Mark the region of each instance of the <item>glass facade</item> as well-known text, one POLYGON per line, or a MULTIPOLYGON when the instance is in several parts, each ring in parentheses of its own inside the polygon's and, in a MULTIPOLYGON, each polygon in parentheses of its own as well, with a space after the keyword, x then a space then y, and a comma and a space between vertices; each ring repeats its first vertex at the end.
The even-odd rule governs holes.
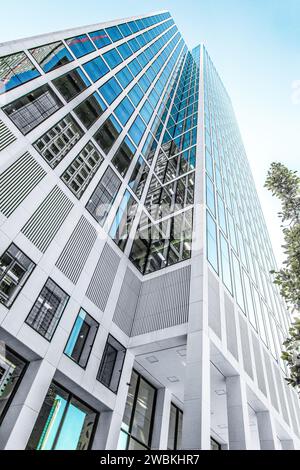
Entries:
POLYGON ((6 93, 10 90, 15 88, 41 75, 40 74, 28 57, 23 51, 18 53, 14 54, 0 58, 0 94, 6 93))
POLYGON ((116 339, 109 335, 106 344, 97 376, 97 380, 102 383, 105 387, 109 388, 113 393, 117 393, 122 372, 123 365, 125 358, 126 350, 116 339))
POLYGON ((168 450, 181 450, 182 435, 183 413, 181 410, 172 403, 170 411, 169 427, 168 442, 168 450))

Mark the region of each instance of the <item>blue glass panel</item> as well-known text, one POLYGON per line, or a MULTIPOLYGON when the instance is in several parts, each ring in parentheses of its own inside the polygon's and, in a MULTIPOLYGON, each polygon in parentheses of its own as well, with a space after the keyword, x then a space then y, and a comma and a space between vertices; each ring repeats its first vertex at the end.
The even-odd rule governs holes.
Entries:
POLYGON ((208 176, 206 174, 206 202, 208 207, 214 216, 215 216, 215 197, 214 186, 212 182, 208 176))
POLYGON ((85 312, 81 310, 77 318, 72 331, 69 339, 64 352, 65 352, 66 355, 71 356, 73 352, 75 346, 85 318, 86 314, 85 312))
POLYGON ((132 34, 132 32, 129 26, 127 25, 129 24, 123 23, 125 24, 118 25, 119 29, 124 36, 125 37, 126 37, 132 34))
POLYGON ((216 225, 213 219, 210 215, 208 211, 207 212, 207 257, 209 262, 216 272, 218 273, 218 259, 217 238, 217 232, 216 225))
POLYGON ((134 76, 137 76, 142 69, 142 68, 137 59, 135 59, 129 63, 128 66, 128 67, 134 76))
POLYGON ((136 84, 130 91, 128 94, 128 95, 135 106, 137 106, 140 102, 144 95, 144 94, 138 84, 136 84))
POLYGON ((134 34, 135 33, 139 31, 139 29, 135 21, 132 21, 128 23, 128 25, 134 34))
POLYGON ((67 403, 66 399, 60 396, 61 395, 56 395, 54 401, 43 430, 41 437, 37 446, 37 450, 52 450, 53 445, 61 422, 67 403))
POLYGON ((138 146, 146 129, 146 125, 145 124, 139 116, 135 119, 135 120, 128 133, 130 137, 131 137, 134 143, 138 146))
POLYGON ((120 55, 117 50, 113 49, 103 55, 104 58, 111 69, 112 69, 119 65, 123 61, 121 56, 120 55))
POLYGON ((122 89, 115 78, 113 77, 101 87, 99 89, 100 92, 108 104, 110 104, 119 96, 122 91, 122 89))
POLYGON ((55 450, 76 450, 81 434, 84 423, 86 417, 86 413, 71 403, 68 408, 57 442, 55 446, 55 450))
POLYGON ((128 42, 128 43, 132 49, 134 51, 132 52, 137 52, 140 48, 140 46, 138 42, 135 38, 134 38, 129 41, 128 42))
POLYGON ((84 64, 83 67, 86 72, 92 80, 94 82, 95 82, 105 75, 109 70, 109 69, 100 56, 91 61, 84 64))
POLYGON ((98 30, 89 34, 98 49, 100 49, 112 43, 108 35, 105 30, 98 30))
POLYGON ((113 26, 115 27, 106 28, 106 31, 110 37, 113 42, 115 42, 123 38, 123 36, 118 28, 119 27, 113 26))
POLYGON ((71 38, 67 40, 66 41, 71 50, 77 58, 79 58, 83 56, 96 50, 94 46, 86 34, 71 38))
POLYGON ((133 80, 133 77, 131 73, 127 67, 124 67, 123 69, 119 71, 116 75, 116 77, 124 89, 125 88, 129 85, 128 84, 133 80))
POLYGON ((146 92, 150 86, 151 84, 147 77, 144 74, 139 81, 140 82, 138 82, 143 91, 146 92))
POLYGON ((134 108, 129 99, 127 97, 122 100, 122 101, 115 110, 115 114, 123 126, 125 126, 128 121, 133 113, 134 112, 134 108))
POLYGON ((141 116, 147 124, 148 124, 151 119, 151 118, 153 114, 153 109, 149 102, 147 100, 141 109, 140 114, 141 116))
POLYGON ((57 42, 38 47, 30 50, 30 52, 37 62, 46 73, 57 68, 73 61, 74 60, 71 54, 63 43, 60 41, 57 42))
POLYGON ((132 55, 132 52, 130 48, 127 43, 125 43, 121 45, 117 47, 117 48, 123 59, 124 60, 125 60, 132 55))
POLYGON ((41 75, 26 55, 22 52, 12 55, 0 58, 0 94, 4 93, 41 75))

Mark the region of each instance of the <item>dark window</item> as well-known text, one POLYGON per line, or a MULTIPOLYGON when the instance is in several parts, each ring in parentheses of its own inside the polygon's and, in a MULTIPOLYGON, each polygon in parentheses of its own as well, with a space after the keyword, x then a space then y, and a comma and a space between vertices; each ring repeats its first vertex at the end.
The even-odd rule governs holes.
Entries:
POLYGON ((53 382, 50 386, 27 445, 26 450, 88 450, 91 446, 95 428, 97 423, 98 413, 80 400, 53 382))
POLYGON ((98 81, 101 78, 109 71, 109 69, 101 57, 98 57, 86 63, 82 66, 86 72, 92 80, 94 82, 98 81))
POLYGON ((66 41, 71 50, 77 58, 79 58, 83 56, 96 50, 92 43, 86 34, 71 38, 67 40, 66 41))
POLYGON ((26 323, 46 339, 50 342, 59 322, 65 307, 70 297, 53 281, 49 278, 39 295, 26 320, 26 323))
POLYGON ((138 204, 128 191, 126 191, 119 207, 111 228, 110 231, 110 235, 113 240, 118 246, 124 252, 127 242, 138 207, 138 204))
POLYGON ((126 349, 116 340, 109 334, 106 344, 98 373, 97 378, 101 383, 112 391, 112 392, 117 393, 122 370, 126 352, 126 349))
POLYGON ((122 89, 115 78, 113 77, 101 87, 100 86, 99 90, 101 94, 109 105, 121 94, 122 90, 122 89))
POLYGON ((67 102, 71 101, 75 97, 90 86, 90 82, 79 67, 64 75, 59 77, 52 82, 67 102))
POLYGON ((168 444, 168 450, 181 450, 182 436, 183 412, 177 407, 173 404, 171 404, 170 415, 169 425, 168 444))
POLYGON ((36 265, 15 245, 11 244, 9 248, 4 252, 0 258, 0 302, 9 308, 12 304, 36 265))
POLYGON ((121 56, 120 55, 117 50, 113 49, 103 55, 104 58, 110 69, 114 69, 116 67, 123 61, 121 56))
POLYGON ((26 369, 27 363, 12 351, 6 347, 5 343, 2 343, 0 349, 0 423, 1 423, 17 390, 26 369))
POLYGON ((3 57, 0 58, 0 94, 4 93, 25 83, 41 75, 24 52, 20 52, 15 54, 3 57))
POLYGON ((72 56, 65 46, 61 41, 34 48, 29 51, 43 70, 46 73, 73 61, 74 60, 72 56))
POLYGON ((101 116, 105 110, 106 106, 102 100, 97 92, 89 97, 74 109, 74 111, 77 116, 88 130, 97 120, 101 116))
POLYGON ((113 26, 113 27, 106 28, 106 31, 109 35, 112 41, 115 42, 123 38, 123 36, 117 26, 113 26))
POLYGON ((92 143, 93 142, 88 142, 79 154, 72 162, 69 166, 64 172, 61 177, 64 182, 68 187, 75 195, 79 200, 87 188, 92 179, 100 167, 104 159, 92 143))
POLYGON ((122 128, 121 127, 113 116, 109 117, 100 129, 94 136, 94 138, 98 144, 106 154, 110 151, 121 132, 122 128))
POLYGON ((127 172, 134 155, 136 150, 130 140, 126 137, 117 151, 112 160, 112 163, 118 171, 123 177, 125 176, 127 172))
POLYGON ((92 37, 91 38, 97 47, 99 49, 111 44, 111 39, 110 41, 109 37, 105 31, 106 30, 99 30, 88 34, 92 37))
POLYGON ((83 135, 83 131, 72 116, 68 114, 34 143, 35 148, 52 168, 55 168, 62 160, 72 148, 73 148, 83 135))
POLYGON ((86 208, 90 213, 98 222, 102 226, 104 225, 112 205, 116 197, 121 185, 121 181, 120 180, 112 169, 108 167, 101 179, 99 183, 89 201, 86 206, 86 208))
POLYGON ((95 320, 82 309, 81 309, 76 320, 64 352, 70 358, 83 368, 85 368, 87 364, 94 342, 97 332, 99 325, 95 320))
POLYGON ((3 108, 3 110, 21 132, 25 135, 28 133, 44 121, 50 116, 63 106, 63 104, 53 90, 47 84, 16 100, 3 108))
POLYGON ((139 198, 141 197, 149 174, 149 168, 148 166, 142 157, 139 157, 129 182, 129 186, 134 192, 137 196, 139 198))
POLYGON ((156 389, 140 375, 134 370, 131 377, 123 421, 118 446, 118 450, 142 450, 149 449, 151 445, 152 433, 155 408, 156 393, 156 389))

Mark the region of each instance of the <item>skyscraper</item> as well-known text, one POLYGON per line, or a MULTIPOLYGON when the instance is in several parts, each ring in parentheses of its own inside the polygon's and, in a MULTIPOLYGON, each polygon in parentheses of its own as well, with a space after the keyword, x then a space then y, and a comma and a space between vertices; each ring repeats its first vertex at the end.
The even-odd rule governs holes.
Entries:
POLYGON ((300 414, 297 394, 285 384, 286 369, 279 356, 291 320, 269 272, 276 264, 252 176, 233 111, 231 101, 203 44, 189 51, 169 12, 163 12, 53 33, 0 45, 0 448, 5 449, 285 449, 300 448, 300 414))

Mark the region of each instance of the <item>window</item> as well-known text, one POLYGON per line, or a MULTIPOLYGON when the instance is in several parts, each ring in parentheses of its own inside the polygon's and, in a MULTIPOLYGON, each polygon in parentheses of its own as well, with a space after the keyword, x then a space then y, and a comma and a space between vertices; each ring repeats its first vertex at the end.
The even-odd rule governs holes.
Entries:
POLYGON ((233 272, 234 276, 235 294, 235 295, 237 302, 243 311, 245 312, 245 306, 244 299, 242 282, 240 264, 233 252, 232 253, 233 272))
POLYGON ((125 249, 130 232, 137 210, 138 204, 127 190, 124 195, 121 203, 119 207, 110 231, 110 235, 113 240, 123 252, 125 249))
POLYGON ((268 345, 266 330, 265 326, 264 317, 263 319, 264 314, 259 294, 255 288, 253 288, 253 298, 256 309, 258 326, 260 335, 265 344, 268 345))
POLYGON ((113 42, 115 42, 123 38, 123 36, 117 26, 113 26, 113 27, 106 28, 106 31, 110 37, 113 42))
POLYGON ((80 400, 52 381, 27 445, 26 450, 87 450, 91 447, 92 441, 98 418, 98 413, 80 400))
POLYGON ((115 110, 115 115, 124 127, 132 115, 134 111, 134 108, 130 101, 126 96, 117 107, 115 110))
POLYGON ((206 174, 206 201, 207 205, 211 212, 214 216, 216 215, 215 208, 215 195, 214 186, 212 182, 208 176, 206 174))
POLYGON ((254 303, 251 291, 251 283, 249 278, 244 269, 242 270, 243 274, 243 279, 244 283, 245 293, 247 308, 248 317, 251 323, 256 330, 257 330, 257 325, 256 320, 254 303))
POLYGON ((66 40, 66 42, 76 57, 77 58, 79 58, 83 56, 96 50, 92 43, 86 34, 84 34, 79 36, 71 38, 66 40))
POLYGON ((133 33, 132 32, 128 24, 127 23, 123 23, 125 24, 118 25, 119 29, 124 36, 125 37, 129 36, 133 33))
POLYGON ((103 97, 109 105, 121 94, 122 90, 122 89, 115 78, 113 77, 101 87, 99 89, 100 92, 103 97))
POLYGON ((97 81, 105 75, 109 70, 109 69, 101 57, 98 57, 84 64, 83 67, 86 72, 93 82, 97 81))
POLYGON ((11 244, 9 248, 4 252, 0 258, 0 302, 9 308, 12 304, 36 265, 15 245, 11 244))
POLYGON ((135 371, 133 371, 130 383, 120 436, 118 446, 118 450, 142 450, 149 449, 151 445, 153 421, 154 417, 156 393, 156 389, 140 375, 135 371))
POLYGON ((109 335, 106 344, 97 377, 97 380, 101 382, 104 386, 110 389, 113 393, 117 393, 122 372, 122 370, 126 352, 126 350, 116 339, 109 335))
POLYGON ((42 136, 33 145, 50 166, 51 168, 55 168, 62 160, 72 148, 73 148, 83 135, 83 131, 70 114, 66 116, 42 136))
POLYGON ((118 52, 119 52, 122 57, 124 61, 129 57, 131 56, 133 52, 132 51, 128 45, 127 43, 123 43, 123 44, 117 47, 118 52))
POLYGON ((3 57, 0 58, 0 95, 23 84, 41 75, 24 52, 20 52, 15 54, 3 57))
POLYGON ((108 65, 110 69, 113 69, 119 65, 123 60, 122 58, 116 49, 112 49, 103 55, 103 57, 108 65))
POLYGON ((220 256, 221 260, 222 278, 224 284, 231 293, 233 293, 232 284, 231 272, 230 261, 229 249, 228 244, 224 237, 222 233, 220 231, 220 256))
POLYGON ((124 67, 123 69, 119 71, 116 75, 116 77, 123 88, 125 89, 133 79, 133 77, 131 73, 127 67, 124 67))
POLYGON ((171 405, 169 425, 168 444, 168 450, 181 450, 182 435, 183 413, 181 410, 172 403, 171 405))
POLYGON ((86 189, 103 162, 103 158, 90 140, 87 144, 64 172, 61 177, 64 182, 77 198, 80 199, 86 189))
POLYGON ((97 120, 102 115, 106 108, 106 106, 102 100, 97 92, 95 92, 74 109, 74 111, 77 116, 88 130, 97 120))
POLYGON ((63 104, 53 90, 47 85, 41 86, 43 87, 38 88, 16 100, 3 108, 3 110, 21 132, 25 135, 27 134, 53 114, 64 105, 63 104))
POLYGON ((72 56, 65 46, 61 41, 60 41, 49 44, 31 49, 29 51, 43 70, 46 73, 58 68, 74 60, 72 56))
POLYGON ((90 86, 90 82, 79 67, 71 71, 66 74, 59 77, 52 82, 57 89, 68 103, 70 101, 75 97, 90 86))
POLYGON ((108 167, 101 179, 86 207, 86 208, 90 213, 97 221, 102 227, 105 224, 108 214, 115 199, 121 185, 121 181, 120 180, 112 169, 108 167))
POLYGON ((6 347, 5 343, 1 343, 0 348, 0 423, 2 422, 12 400, 16 392, 24 374, 27 366, 26 362, 16 354, 6 347))
POLYGON ((139 198, 141 198, 144 189, 149 173, 149 168, 148 166, 142 157, 139 157, 139 158, 133 171, 129 182, 129 186, 137 196, 139 198))
POLYGON ((218 273, 218 259, 217 238, 217 231, 216 224, 211 216, 207 210, 207 257, 209 262, 216 272, 218 273))
POLYGON ((57 326, 68 301, 69 297, 56 283, 49 278, 39 295, 26 320, 26 323, 30 326, 47 340, 51 341, 57 326))
POLYGON ((110 44, 111 44, 111 39, 110 41, 109 37, 105 31, 106 30, 98 30, 89 34, 92 40, 97 47, 99 49, 100 49, 110 44))
POLYGON ((99 325, 95 320, 82 309, 81 309, 78 315, 74 325, 70 336, 65 349, 64 353, 80 366, 80 367, 85 368, 87 364, 94 342, 97 332, 99 325))
POLYGON ((117 169, 121 176, 125 176, 135 153, 136 149, 128 138, 126 136, 120 147, 114 156, 112 160, 112 163, 116 169, 117 169))
POLYGON ((128 132, 129 136, 131 137, 133 141, 136 144, 137 148, 139 144, 146 129, 146 125, 145 124, 139 116, 138 115, 128 132))
POLYGON ((138 84, 137 84, 129 91, 128 95, 131 100, 136 107, 137 107, 144 95, 144 94, 138 84))
POLYGON ((94 135, 94 139, 95 139, 97 143, 106 154, 108 154, 123 129, 121 127, 113 116, 109 117, 98 132, 94 135))

